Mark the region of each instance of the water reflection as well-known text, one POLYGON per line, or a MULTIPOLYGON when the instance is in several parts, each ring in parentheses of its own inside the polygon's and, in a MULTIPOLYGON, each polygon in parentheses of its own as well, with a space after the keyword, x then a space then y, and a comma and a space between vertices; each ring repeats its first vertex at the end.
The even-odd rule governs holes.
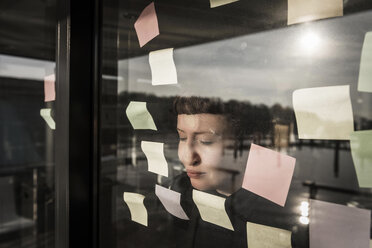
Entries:
MULTIPOLYGON (((349 141, 319 140, 306 140, 298 139, 298 133, 293 110, 287 107, 282 107, 279 103, 272 106, 253 104, 247 101, 224 101, 220 99, 219 104, 223 105, 226 113, 231 112, 229 116, 234 115, 240 117, 235 119, 235 125, 238 133, 228 133, 225 137, 223 144, 224 159, 223 164, 228 166, 240 174, 247 161, 249 146, 253 143, 272 149, 283 152, 297 159, 297 164, 294 176, 303 180, 313 180, 327 183, 336 187, 345 187, 351 189, 358 189, 355 172, 351 158, 349 141)), ((177 116, 173 110, 174 97, 159 97, 151 95, 136 93, 122 93, 119 97, 119 110, 125 109, 131 100, 146 101, 150 112, 158 128, 158 132, 150 131, 133 131, 129 122, 125 115, 120 115, 119 121, 121 130, 126 131, 118 133, 118 156, 127 161, 126 163, 138 165, 142 169, 143 155, 139 149, 141 140, 151 140, 165 143, 165 154, 168 162, 175 170, 169 172, 172 177, 183 171, 179 169, 182 161, 179 157, 178 145, 179 141, 179 135, 177 135, 177 116)), ((372 128, 372 120, 365 118, 354 118, 355 127, 366 129, 372 128)), ((201 143, 200 136, 192 135, 194 144, 201 143)), ((104 152, 111 150, 112 146, 103 147, 104 152)), ((204 128, 210 132, 209 136, 214 136, 210 129, 213 126, 204 128)), ((226 127, 222 125, 213 129, 222 129, 226 127)), ((104 120, 104 125, 110 126, 108 122, 104 120)), ((183 118, 183 122, 190 121, 183 118)), ((220 124, 224 122, 214 121, 220 124)), ((194 118, 193 123, 198 119, 194 118)), ((199 118, 199 122, 204 119, 199 118)))
POLYGON ((303 225, 308 225, 310 221, 309 218, 309 202, 307 201, 302 201, 300 207, 299 206, 301 213, 301 217, 299 219, 300 223, 305 224, 303 225))

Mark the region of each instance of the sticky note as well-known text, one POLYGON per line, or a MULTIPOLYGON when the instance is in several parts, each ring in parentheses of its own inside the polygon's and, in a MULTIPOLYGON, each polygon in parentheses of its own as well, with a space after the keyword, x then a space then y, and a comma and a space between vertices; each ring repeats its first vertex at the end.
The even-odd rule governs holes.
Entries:
POLYGON ((152 142, 146 141, 142 141, 141 143, 141 147, 147 159, 148 163, 148 171, 167 177, 168 177, 168 165, 164 155, 164 143, 152 142))
POLYGON ((187 216, 182 207, 180 204, 181 196, 181 194, 172 190, 166 188, 158 185, 155 185, 155 193, 167 211, 171 214, 181 219, 188 220, 189 220, 188 216, 187 216))
POLYGON ((343 0, 288 0, 288 25, 305 22, 328 18, 340 16, 343 16, 343 0))
POLYGON ((55 74, 52 74, 45 77, 44 78, 44 96, 45 96, 44 100, 45 102, 54 101, 55 99, 55 74))
POLYGON ((148 226, 148 214, 143 202, 145 197, 145 196, 142 195, 137 193, 124 192, 123 195, 124 202, 127 204, 131 214, 131 220, 145 226, 148 226))
POLYGON ((139 41, 140 47, 142 47, 155 37, 159 35, 159 30, 158 21, 155 8, 154 2, 152 2, 142 11, 140 15, 136 21, 134 25, 137 35, 139 41))
POLYGON ((299 138, 302 139, 317 139, 340 140, 349 140, 350 133, 354 131, 354 122, 349 90, 349 85, 342 86, 335 86, 299 89, 293 92, 293 104, 297 123, 299 138))
POLYGON ((151 70, 152 78, 152 85, 161 85, 176 84, 178 83, 177 78, 177 74, 175 64, 173 58, 173 48, 165 49, 149 52, 149 62, 151 70))
POLYGON ((245 173, 243 181, 242 187, 275 203, 281 206, 285 205, 286 200, 294 170, 296 159, 287 155, 259 146, 252 143, 250 149, 245 173))
POLYGON ((210 0, 210 7, 213 8, 228 4, 238 1, 239 0, 210 0))
POLYGON ((361 59, 360 66, 358 82, 358 91, 365 92, 372 92, 372 32, 368 32, 365 36, 361 55, 361 59))
POLYGON ((56 126, 54 121, 51 116, 51 109, 49 108, 44 108, 46 109, 41 109, 40 112, 41 117, 45 120, 49 127, 53 130, 55 130, 56 126))
POLYGON ((365 188, 372 188, 372 130, 368 130, 364 131, 358 131, 351 133, 350 138, 350 144, 352 157, 354 164, 359 184, 360 187, 365 188))
POLYGON ((147 103, 145 102, 141 102, 131 101, 128 106, 126 110, 126 114, 131 124, 134 129, 144 129, 157 130, 157 128, 151 115, 147 109, 147 103))
POLYGON ((370 210, 367 210, 354 207, 350 207, 316 200, 310 200, 310 211, 309 234, 310 248, 362 248, 369 247, 370 237, 370 223, 371 219, 370 214, 370 210))
POLYGON ((247 222, 247 239, 249 248, 291 248, 291 232, 286 230, 272 227, 253 223, 247 222))
POLYGON ((225 209, 225 198, 224 198, 207 193, 200 191, 194 189, 192 194, 193 200, 197 207, 199 211, 201 218, 205 221, 222 227, 230 230, 235 231, 228 216, 225 209))

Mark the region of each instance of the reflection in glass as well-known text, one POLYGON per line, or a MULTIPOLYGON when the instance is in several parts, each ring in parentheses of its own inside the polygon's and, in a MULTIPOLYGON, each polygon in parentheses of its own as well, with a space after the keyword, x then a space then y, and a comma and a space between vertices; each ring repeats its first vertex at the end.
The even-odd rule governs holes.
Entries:
POLYGON ((237 168, 231 168, 227 161, 233 159, 230 154, 225 151, 228 147, 233 147, 237 150, 237 145, 240 140, 241 133, 240 122, 238 116, 239 111, 238 106, 225 106, 221 100, 195 97, 183 97, 175 99, 175 109, 177 116, 177 129, 179 136, 178 156, 184 167, 193 187, 199 190, 216 190, 222 194, 229 195, 241 187, 244 166, 242 164, 237 168), (228 158, 229 154, 232 158, 228 158))

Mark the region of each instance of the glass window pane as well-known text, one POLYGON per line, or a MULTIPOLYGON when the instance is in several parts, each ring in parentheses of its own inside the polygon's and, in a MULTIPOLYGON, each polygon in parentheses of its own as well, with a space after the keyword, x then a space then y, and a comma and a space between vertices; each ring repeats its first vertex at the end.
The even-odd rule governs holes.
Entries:
POLYGON ((101 148, 99 226, 101 247, 314 247, 314 240, 320 240, 333 247, 342 242, 347 247, 365 247, 370 241, 371 178, 371 147, 368 130, 372 129, 372 99, 370 85, 368 35, 372 18, 372 5, 367 1, 297 1, 161 1, 157 2, 104 0, 103 5, 101 112, 101 148), (340 207, 334 222, 320 223, 319 217, 328 214, 329 206, 340 207), (347 226, 353 220, 349 216, 354 215, 353 233, 339 226, 347 226), (354 221, 360 217, 363 221, 354 221))
POLYGON ((55 103, 55 77, 56 1, 1 1, 0 6, 1 11, 0 18, 1 27, 0 34, 0 159, 0 247, 54 247, 55 202, 54 185, 54 128, 53 123, 55 103))

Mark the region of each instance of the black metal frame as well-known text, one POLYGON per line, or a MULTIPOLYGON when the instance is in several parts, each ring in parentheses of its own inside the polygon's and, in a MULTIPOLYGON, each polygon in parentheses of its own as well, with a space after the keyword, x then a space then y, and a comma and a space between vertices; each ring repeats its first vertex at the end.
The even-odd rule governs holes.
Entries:
POLYGON ((55 115, 56 123, 56 142, 55 149, 56 171, 56 235, 55 246, 59 248, 72 247, 98 247, 98 172, 100 157, 99 147, 100 131, 99 111, 100 91, 100 39, 101 29, 100 0, 82 1, 57 0, 57 15, 58 19, 57 34, 57 64, 56 68, 57 82, 56 111, 55 115))

